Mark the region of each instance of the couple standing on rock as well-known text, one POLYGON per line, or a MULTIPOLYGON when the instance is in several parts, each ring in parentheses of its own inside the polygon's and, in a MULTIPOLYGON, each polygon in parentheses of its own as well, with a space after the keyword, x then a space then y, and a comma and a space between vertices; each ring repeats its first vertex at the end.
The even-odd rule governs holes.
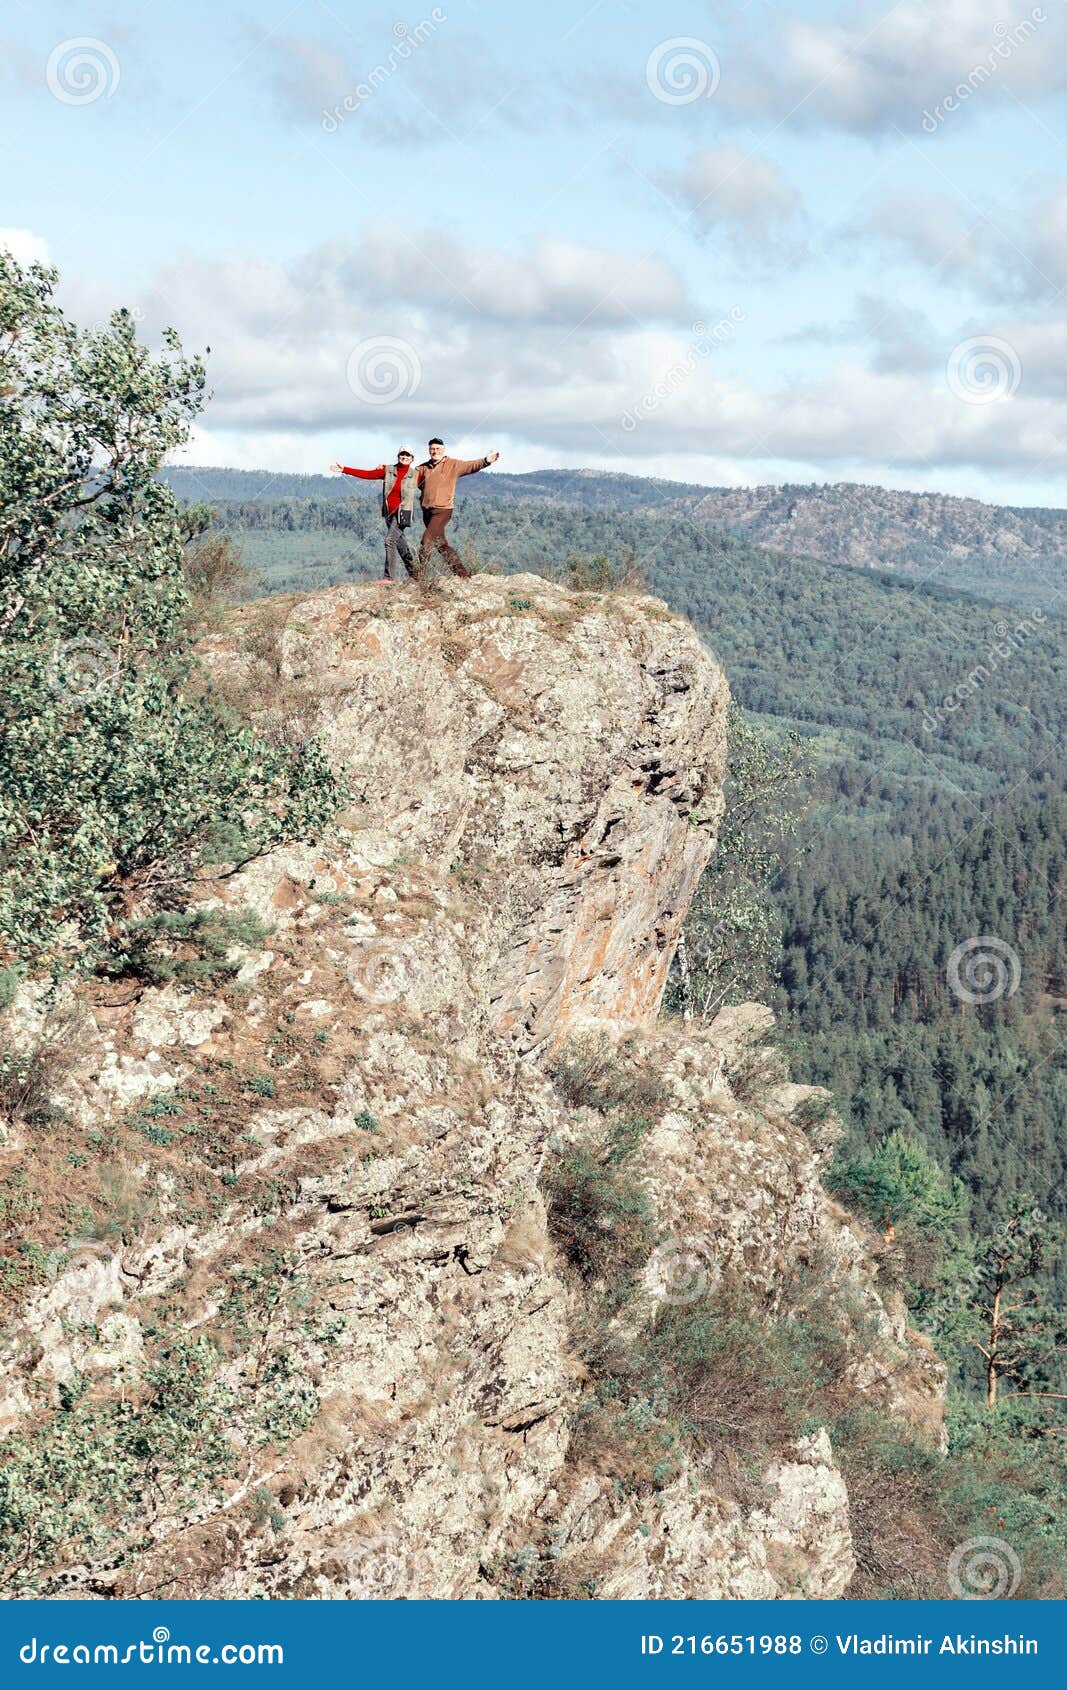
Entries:
POLYGON ((465 460, 447 457, 443 441, 437 436, 428 442, 428 460, 416 467, 410 449, 400 448, 395 464, 369 469, 352 468, 336 462, 330 466, 333 472, 383 482, 381 510, 386 523, 384 581, 394 581, 397 555, 403 560, 410 578, 419 579, 434 552, 439 550, 454 574, 465 578, 470 574, 459 554, 449 542, 445 531, 453 512, 455 489, 458 478, 487 468, 500 457, 496 450, 479 459, 465 460), (417 496, 420 500, 424 529, 417 568, 404 531, 412 524, 417 496))

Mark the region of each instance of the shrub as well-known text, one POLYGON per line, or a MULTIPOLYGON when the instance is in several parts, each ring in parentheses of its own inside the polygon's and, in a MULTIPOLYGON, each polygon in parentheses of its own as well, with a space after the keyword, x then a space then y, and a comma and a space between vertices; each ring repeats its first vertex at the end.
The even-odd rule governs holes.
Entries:
POLYGON ((51 1572, 59 1565, 78 1557, 120 1554, 135 1547, 159 1512, 180 1512, 197 1494, 219 1489, 222 1479, 235 1469, 235 1451, 226 1434, 232 1397, 216 1378, 218 1356, 208 1339, 183 1336, 161 1347, 145 1372, 143 1399, 97 1402, 80 1379, 65 1388, 61 1407, 24 1437, 10 1436, 0 1447, 0 1588, 10 1595, 49 1593, 51 1572))
POLYGON ((648 1124, 662 1115, 668 1107, 671 1094, 667 1084, 645 1064, 631 1059, 627 1041, 615 1041, 602 1034, 590 1034, 571 1041, 561 1047, 549 1067, 549 1074, 564 1099, 574 1107, 588 1107, 615 1115, 626 1113, 648 1124))
POLYGON ((756 999, 766 1001, 777 978, 781 948, 780 922, 771 896, 787 842, 795 838, 803 811, 803 797, 815 763, 810 748, 794 730, 774 738, 733 702, 728 715, 729 745, 724 814, 720 825, 717 846, 693 900, 664 998, 668 1007, 709 1023, 723 1006, 756 999))
POLYGON ((1013 1420, 994 1420, 973 1405, 955 1404, 949 1419, 949 1455, 942 1457, 872 1408, 853 1407, 834 1421, 831 1435, 848 1486, 852 1536, 857 1569, 847 1595, 867 1599, 942 1599, 954 1594, 949 1585, 948 1568, 953 1550, 976 1536, 1001 1538, 1017 1558, 1021 1575, 1015 1598, 1063 1599, 1067 1590, 1067 1490, 1061 1453, 1023 1409, 1013 1420))
POLYGON ((251 596, 259 584, 258 577, 244 564, 240 549, 231 535, 213 527, 216 513, 209 505, 195 504, 184 507, 181 513, 181 528, 184 545, 183 572, 190 600, 190 609, 194 620, 201 620, 219 607, 251 596))
POLYGON ((18 1122, 39 1123, 51 1117, 54 1096, 70 1073, 81 1052, 82 1046, 75 1019, 60 1011, 52 1010, 45 1014, 37 1031, 26 1039, 17 1038, 11 1030, 0 1026, 0 1123, 10 1126, 18 1122))
POLYGON ((830 1170, 826 1185, 842 1202, 863 1214, 887 1234, 884 1267, 895 1277, 918 1324, 948 1339, 957 1324, 961 1286, 967 1281, 974 1267, 974 1249, 969 1239, 967 1195, 960 1181, 946 1174, 919 1139, 896 1130, 886 1136, 874 1151, 837 1161, 830 1170))
POLYGON ((632 1293, 636 1274, 655 1246, 656 1238, 648 1195, 627 1172, 624 1160, 613 1154, 619 1148, 609 1140, 597 1146, 552 1144, 553 1158, 544 1179, 549 1212, 549 1231, 565 1260, 581 1281, 598 1288, 607 1306, 617 1307, 632 1293))
POLYGON ((172 493, 156 478, 165 454, 184 440, 201 402, 206 372, 198 359, 187 360, 171 330, 158 357, 139 344, 131 314, 117 311, 104 327, 80 333, 54 303, 56 272, 0 254, 0 539, 5 571, 0 611, 0 965, 19 960, 53 968, 91 967, 130 915, 168 902, 207 868, 242 863, 282 840, 317 830, 336 809, 341 794, 316 743, 289 750, 260 741, 208 685, 190 646, 181 518, 172 493))
POLYGON ((121 941, 101 963, 101 971, 113 976, 134 977, 156 986, 170 982, 192 986, 213 985, 236 976, 242 962, 230 956, 236 946, 259 946, 272 932, 251 910, 229 911, 210 909, 164 910, 128 924, 121 936, 121 941))
POLYGON ((624 590, 637 592, 646 590, 645 584, 632 552, 617 561, 604 554, 587 557, 576 556, 567 560, 558 574, 564 585, 576 592, 601 593, 624 590))

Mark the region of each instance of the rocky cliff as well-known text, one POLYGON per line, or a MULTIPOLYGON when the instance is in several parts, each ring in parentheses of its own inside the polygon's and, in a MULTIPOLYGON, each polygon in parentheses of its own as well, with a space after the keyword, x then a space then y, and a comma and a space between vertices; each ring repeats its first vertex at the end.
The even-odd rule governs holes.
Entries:
MULTIPOLYGON (((213 988, 110 982, 49 1009, 40 991, 23 993, 14 1022, 25 1047, 61 1031, 71 1059, 39 1127, 13 1125, 2 1154, 4 1190, 39 1193, 23 1205, 34 1252, 6 1279, 1 1477, 9 1518, 34 1485, 52 1494, 47 1522, 27 1514, 3 1573, 6 1593, 200 1597, 839 1596, 855 1569, 849 1491, 825 1423, 782 1424, 699 1388, 670 1435, 670 1359, 627 1393, 618 1362, 674 1318, 737 1319, 738 1296, 768 1319, 817 1303, 835 1343, 834 1391, 938 1437, 939 1365, 879 1293, 864 1241, 819 1183, 833 1123, 813 1089, 790 1083, 766 1044, 770 1016, 752 1005, 697 1031, 656 1014, 680 926, 713 844, 722 801, 727 683, 686 623, 643 595, 577 596, 535 577, 481 578, 437 591, 355 587, 245 609, 206 644, 212 668, 279 733, 318 731, 347 781, 349 803, 329 840, 285 850, 201 889, 205 903, 259 915, 234 978, 213 988), (629 1295, 566 1243, 579 1165, 587 1197, 625 1165, 625 1201, 582 1216, 634 1270, 629 1295), (627 1258, 621 1216, 640 1226, 627 1258)), ((716 1363, 729 1386, 733 1339, 716 1363)))

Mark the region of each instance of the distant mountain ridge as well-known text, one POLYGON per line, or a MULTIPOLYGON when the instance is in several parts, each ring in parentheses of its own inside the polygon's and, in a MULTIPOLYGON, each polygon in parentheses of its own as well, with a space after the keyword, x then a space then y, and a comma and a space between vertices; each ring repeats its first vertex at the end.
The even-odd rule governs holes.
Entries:
MULTIPOLYGON (((538 504, 632 515, 670 512, 703 528, 724 529, 771 548, 861 568, 905 571, 986 596, 1009 595, 1018 601, 1062 609, 1067 602, 1067 510, 989 505, 974 499, 848 483, 721 488, 594 470, 549 470, 513 475, 495 472, 465 481, 463 497, 503 504, 538 504)), ((359 497, 366 489, 346 478, 221 469, 174 467, 165 476, 180 499, 216 502, 359 497)))

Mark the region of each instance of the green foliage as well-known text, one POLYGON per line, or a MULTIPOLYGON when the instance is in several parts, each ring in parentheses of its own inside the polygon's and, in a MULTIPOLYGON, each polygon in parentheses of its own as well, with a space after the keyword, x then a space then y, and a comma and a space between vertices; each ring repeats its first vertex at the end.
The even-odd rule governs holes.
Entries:
POLYGON ((729 746, 724 810, 715 851, 694 897, 666 996, 667 1006, 709 1022, 724 1005, 768 996, 775 981, 781 948, 781 928, 773 894, 785 842, 796 837, 800 821, 799 797, 814 768, 810 749, 795 731, 774 737, 749 719, 732 701, 728 721, 729 746))
MULTIPOLYGON (((1067 1322, 1062 1312, 1041 1291, 1046 1261, 1059 1253, 1063 1235, 1031 1198, 1017 1197, 1006 1203, 992 1232, 981 1242, 974 1302, 979 1330, 973 1343, 984 1364, 988 1407, 998 1409, 1006 1384, 1012 1387, 1007 1396, 1061 1403, 1067 1400, 1067 1378, 1061 1358, 1067 1350, 1067 1322)), ((1067 1426, 1061 1415, 1060 1430, 1067 1426)))
POLYGON ((256 576, 243 562, 240 546, 231 533, 221 532, 215 524, 216 512, 205 503, 185 506, 181 511, 180 518, 183 546, 183 573, 194 615, 201 619, 220 607, 251 596, 259 584, 256 576))
POLYGON ((609 1136, 607 1144, 592 1146, 551 1142, 552 1160, 544 1179, 549 1208, 550 1232, 557 1247, 579 1278, 599 1287, 605 1300, 614 1305, 624 1302, 633 1290, 633 1274, 650 1254, 656 1239, 648 1195, 626 1169, 627 1158, 617 1137, 609 1136))
POLYGON ((668 1105, 669 1093, 661 1080, 642 1064, 631 1061, 627 1043, 592 1035, 571 1041, 558 1052, 549 1071, 561 1095, 573 1107, 597 1110, 603 1118, 593 1137, 575 1142, 552 1141, 543 1181, 548 1201, 550 1231, 563 1256, 588 1290, 606 1308, 620 1307, 634 1292, 637 1275, 657 1241, 648 1196, 633 1173, 632 1164, 647 1131, 668 1105))
POLYGON ((948 1417, 949 1457, 944 1470, 944 1506, 963 1537, 983 1533, 1004 1537, 1019 1556, 1024 1578, 1018 1597, 1064 1598, 1067 1594, 1067 1472, 1060 1438, 1039 1405, 1019 1400, 1005 1404, 994 1418, 969 1401, 956 1400, 948 1417))
POLYGON ((847 1205, 865 1215, 884 1231, 891 1230, 906 1302, 919 1325, 937 1335, 942 1344, 958 1341, 960 1304, 974 1269, 974 1247, 969 1236, 967 1194, 961 1182, 947 1175, 921 1141, 900 1130, 888 1134, 873 1152, 835 1161, 827 1180, 828 1188, 847 1205))
POLYGON ((863 1599, 943 1599, 951 1595, 946 1571, 954 1548, 977 1537, 997 1537, 1008 1544, 1020 1563, 1019 1599, 1062 1599, 1067 1592, 1067 1496, 1062 1451, 1023 1414, 997 1422, 962 1400, 955 1403, 948 1420, 949 1448, 945 1457, 878 1411, 852 1404, 830 1423, 833 1445, 848 1486, 853 1547, 859 1567, 848 1594, 863 1599))
POLYGON ((7 253, 0 258, 0 717, 0 963, 21 960, 54 968, 95 963, 120 910, 187 884, 207 866, 239 863, 284 839, 321 827, 337 805, 338 791, 318 746, 309 743, 290 753, 258 740, 206 685, 188 643, 182 526, 175 500, 157 476, 164 454, 183 442, 204 394, 204 366, 183 357, 176 335, 167 330, 158 358, 138 343, 130 313, 118 311, 103 328, 79 332, 54 303, 55 273, 35 265, 23 271, 7 253))
POLYGON ((209 986, 235 977, 241 966, 241 959, 232 957, 233 948, 260 945, 272 931, 250 910, 229 911, 212 908, 184 910, 165 910, 126 924, 121 936, 121 950, 116 946, 100 965, 102 971, 112 975, 137 978, 154 985, 176 982, 188 986, 209 986))
POLYGON ((243 1375, 252 1390, 253 1416, 249 1434, 254 1445, 286 1443, 304 1431, 318 1411, 319 1398, 293 1345, 297 1334, 316 1344, 335 1344, 343 1328, 343 1319, 322 1314, 296 1258, 281 1249, 272 1249, 266 1256, 233 1269, 232 1288, 219 1309, 220 1322, 244 1358, 243 1375))
POLYGON ((562 583, 573 591, 581 593, 604 593, 626 588, 636 591, 643 586, 634 553, 625 555, 617 561, 603 552, 591 556, 581 555, 568 557, 557 574, 562 583))
POLYGON ((142 1399, 96 1401, 81 1380, 66 1389, 62 1406, 23 1437, 9 1437, 0 1448, 0 1587, 10 1595, 48 1593, 48 1571, 58 1563, 81 1556, 120 1555, 137 1547, 136 1529, 141 1531, 161 1512, 180 1512, 202 1493, 220 1490, 221 1481, 235 1469, 235 1452, 227 1434, 233 1395, 217 1380, 218 1354, 207 1339, 183 1336, 160 1347, 144 1374, 142 1399))

